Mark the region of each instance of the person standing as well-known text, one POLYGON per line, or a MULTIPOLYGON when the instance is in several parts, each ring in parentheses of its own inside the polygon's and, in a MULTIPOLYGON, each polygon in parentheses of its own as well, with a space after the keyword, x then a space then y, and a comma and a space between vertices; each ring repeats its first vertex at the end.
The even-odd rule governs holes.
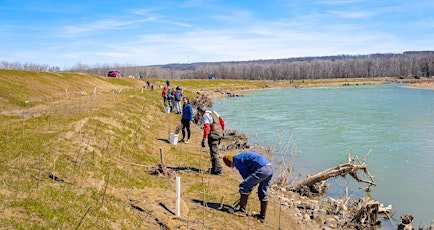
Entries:
POLYGON ((167 96, 167 102, 170 108, 170 112, 173 111, 174 108, 173 103, 173 91, 169 88, 168 87, 167 96))
POLYGON ((189 98, 187 97, 183 97, 183 106, 181 119, 182 129, 182 138, 180 141, 180 142, 189 143, 188 141, 189 141, 191 135, 190 126, 193 120, 193 115, 194 115, 192 106, 189 101, 189 98), (187 136, 186 140, 184 140, 185 138, 186 130, 187 132, 187 136))
POLYGON ((224 120, 219 114, 214 111, 207 110, 204 105, 200 105, 197 109, 202 117, 202 122, 204 131, 203 134, 203 138, 201 144, 202 147, 205 147, 205 141, 208 140, 208 145, 209 147, 212 166, 209 170, 209 173, 216 175, 222 175, 222 167, 220 163, 219 156, 218 146, 223 135, 224 127, 224 120), (215 120, 212 115, 213 113, 218 117, 215 120))
POLYGON ((175 91, 174 92, 174 102, 175 110, 176 114, 182 113, 181 112, 181 104, 182 96, 182 92, 179 87, 176 87, 175 91))
POLYGON ((173 89, 171 95, 171 101, 173 110, 171 110, 176 112, 174 113, 178 113, 178 111, 175 95, 176 89, 173 89))
POLYGON ((168 91, 166 87, 165 85, 162 91, 163 103, 166 108, 167 105, 167 101, 168 103, 167 99, 167 95, 168 91))
POLYGON ((268 191, 274 171, 272 164, 265 156, 253 151, 244 151, 235 155, 229 154, 223 157, 223 161, 228 167, 237 169, 244 180, 239 185, 240 198, 239 205, 239 209, 234 212, 235 215, 246 216, 246 208, 249 195, 255 186, 259 184, 258 189, 258 196, 260 203, 260 213, 253 216, 262 222, 264 221, 267 209, 269 196, 267 191, 268 191))

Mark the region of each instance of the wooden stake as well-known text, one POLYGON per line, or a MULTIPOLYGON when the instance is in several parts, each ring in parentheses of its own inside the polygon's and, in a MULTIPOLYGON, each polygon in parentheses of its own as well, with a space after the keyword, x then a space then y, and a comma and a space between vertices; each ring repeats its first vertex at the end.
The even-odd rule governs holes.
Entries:
POLYGON ((87 214, 91 208, 91 207, 90 205, 81 219, 79 223, 75 229, 77 230, 83 221, 87 214))
POLYGON ((57 158, 57 156, 54 160, 53 165, 53 174, 52 172, 53 176, 52 181, 54 184, 55 178, 55 166, 57 158))
POLYGON ((163 152, 162 148, 160 146, 160 162, 163 166, 164 165, 164 161, 163 152))
POLYGON ((109 181, 110 177, 110 170, 108 173, 106 182, 103 195, 102 200, 102 207, 104 206, 104 202, 105 196, 109 181))
POLYGON ((221 199, 219 209, 222 209, 223 208, 224 194, 221 199))

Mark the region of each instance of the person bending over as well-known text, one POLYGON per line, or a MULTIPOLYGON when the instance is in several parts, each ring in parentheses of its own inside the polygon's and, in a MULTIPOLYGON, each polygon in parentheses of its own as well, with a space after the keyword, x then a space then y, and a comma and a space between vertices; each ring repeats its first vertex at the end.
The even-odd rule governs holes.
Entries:
POLYGON ((224 163, 229 167, 237 169, 244 180, 239 185, 240 198, 239 205, 239 209, 234 212, 235 215, 246 216, 246 208, 249 195, 255 186, 258 185, 258 196, 260 203, 260 213, 253 216, 263 222, 265 219, 269 198, 268 191, 274 171, 272 164, 265 156, 253 151, 244 151, 235 155, 226 155, 223 159, 224 163))

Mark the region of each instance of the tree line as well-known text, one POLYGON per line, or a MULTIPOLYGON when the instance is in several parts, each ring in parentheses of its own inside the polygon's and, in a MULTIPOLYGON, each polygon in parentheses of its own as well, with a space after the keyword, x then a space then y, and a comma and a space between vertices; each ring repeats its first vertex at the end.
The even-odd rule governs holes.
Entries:
MULTIPOLYGON (((209 62, 181 64, 173 64, 142 66, 133 66, 126 64, 97 64, 92 66, 79 63, 65 71, 72 72, 79 72, 102 76, 106 76, 109 70, 116 70, 120 71, 123 77, 133 76, 137 77, 163 79, 203 79, 212 74, 216 75, 221 79, 266 80, 295 80, 349 78, 377 78, 382 77, 421 78, 432 77, 434 74, 434 51, 411 51, 398 54, 389 53, 383 54, 355 55, 345 55, 314 57, 305 57, 281 59, 224 62, 209 62)), ((52 71, 53 68, 43 66, 45 70, 26 69, 24 70, 47 71, 52 71)), ((33 65, 15 65, 24 68, 38 67, 33 65)), ((3 61, 0 68, 4 67, 3 61)))
POLYGON ((399 54, 344 55, 319 57, 290 58, 286 59, 258 60, 252 61, 199 63, 185 64, 172 64, 148 66, 107 65, 103 66, 75 66, 69 71, 78 72, 84 72, 96 75, 105 76, 109 70, 115 69, 120 71, 123 76, 141 76, 145 78, 170 79, 203 79, 212 74, 216 75, 221 79, 265 80, 290 80, 313 79, 354 78, 370 78, 387 77, 416 78, 431 77, 434 73, 434 51, 413 51, 399 54))
POLYGON ((18 62, 11 62, 4 61, 0 62, 0 69, 17 70, 37 71, 38 72, 60 72, 60 68, 55 66, 51 66, 42 64, 38 64, 29 62, 22 63, 18 62))

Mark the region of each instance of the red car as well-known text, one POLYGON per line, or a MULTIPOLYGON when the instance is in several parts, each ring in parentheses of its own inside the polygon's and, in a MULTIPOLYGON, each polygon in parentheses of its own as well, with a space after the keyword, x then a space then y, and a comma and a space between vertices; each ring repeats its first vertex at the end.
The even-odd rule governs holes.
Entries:
POLYGON ((113 71, 109 71, 107 75, 109 77, 121 77, 121 75, 119 71, 115 70, 113 71))

